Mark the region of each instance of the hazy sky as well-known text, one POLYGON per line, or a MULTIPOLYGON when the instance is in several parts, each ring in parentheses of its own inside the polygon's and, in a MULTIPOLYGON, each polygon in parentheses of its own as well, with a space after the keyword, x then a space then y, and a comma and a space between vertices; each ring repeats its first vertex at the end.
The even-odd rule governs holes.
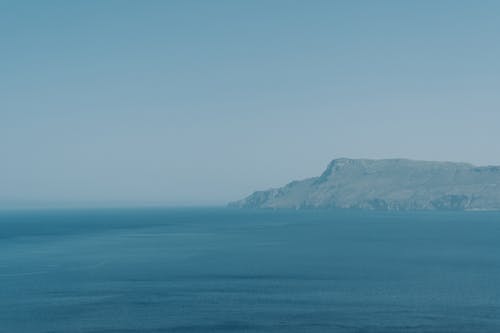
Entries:
POLYGON ((103 203, 186 205, 222 204, 259 189, 282 185, 290 180, 319 175, 330 160, 337 157, 362 157, 373 158, 402 157, 418 159, 467 161, 477 164, 500 164, 500 1, 212 1, 38 1, 0 1, 0 203, 4 205, 24 203, 103 203))

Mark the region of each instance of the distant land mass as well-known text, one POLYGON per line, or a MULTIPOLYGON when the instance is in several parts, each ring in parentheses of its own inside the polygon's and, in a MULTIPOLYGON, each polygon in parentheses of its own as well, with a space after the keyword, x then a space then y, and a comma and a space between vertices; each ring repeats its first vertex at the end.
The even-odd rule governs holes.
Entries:
POLYGON ((321 176, 292 182, 283 187, 256 192, 241 200, 229 204, 230 207, 246 208, 295 209, 335 208, 381 210, 500 210, 500 166, 476 166, 466 163, 420 161, 405 159, 383 159, 379 160, 338 158, 331 161, 321 176))

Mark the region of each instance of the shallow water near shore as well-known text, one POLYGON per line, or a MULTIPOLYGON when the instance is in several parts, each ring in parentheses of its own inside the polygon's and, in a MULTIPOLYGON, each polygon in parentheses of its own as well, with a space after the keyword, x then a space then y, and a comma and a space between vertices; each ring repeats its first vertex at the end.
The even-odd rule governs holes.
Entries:
POLYGON ((0 211, 0 332, 17 333, 50 333, 85 332, 92 333, 217 332, 500 332, 500 212, 396 212, 328 211, 280 211, 198 208, 194 209, 119 209, 0 211))

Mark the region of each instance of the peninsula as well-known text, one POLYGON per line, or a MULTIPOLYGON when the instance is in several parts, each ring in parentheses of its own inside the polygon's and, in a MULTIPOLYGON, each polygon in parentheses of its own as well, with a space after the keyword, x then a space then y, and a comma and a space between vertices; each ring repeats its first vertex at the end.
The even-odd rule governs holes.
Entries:
POLYGON ((383 159, 379 160, 338 158, 330 162, 326 169, 320 176, 292 182, 283 187, 256 192, 241 200, 229 204, 230 207, 247 208, 263 208, 278 209, 282 208, 303 209, 328 208, 342 208, 376 210, 500 210, 500 166, 476 166, 466 163, 420 161, 404 159, 383 159))

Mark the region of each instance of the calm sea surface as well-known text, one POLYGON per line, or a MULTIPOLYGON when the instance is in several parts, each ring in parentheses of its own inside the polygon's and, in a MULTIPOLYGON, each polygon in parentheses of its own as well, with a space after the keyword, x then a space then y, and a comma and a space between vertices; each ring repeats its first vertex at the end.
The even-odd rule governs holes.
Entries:
POLYGON ((0 211, 0 333, 58 333, 259 332, 401 332, 500 333, 500 213, 488 212, 451 213, 397 213, 338 211, 254 211, 200 208, 186 209, 0 211))

